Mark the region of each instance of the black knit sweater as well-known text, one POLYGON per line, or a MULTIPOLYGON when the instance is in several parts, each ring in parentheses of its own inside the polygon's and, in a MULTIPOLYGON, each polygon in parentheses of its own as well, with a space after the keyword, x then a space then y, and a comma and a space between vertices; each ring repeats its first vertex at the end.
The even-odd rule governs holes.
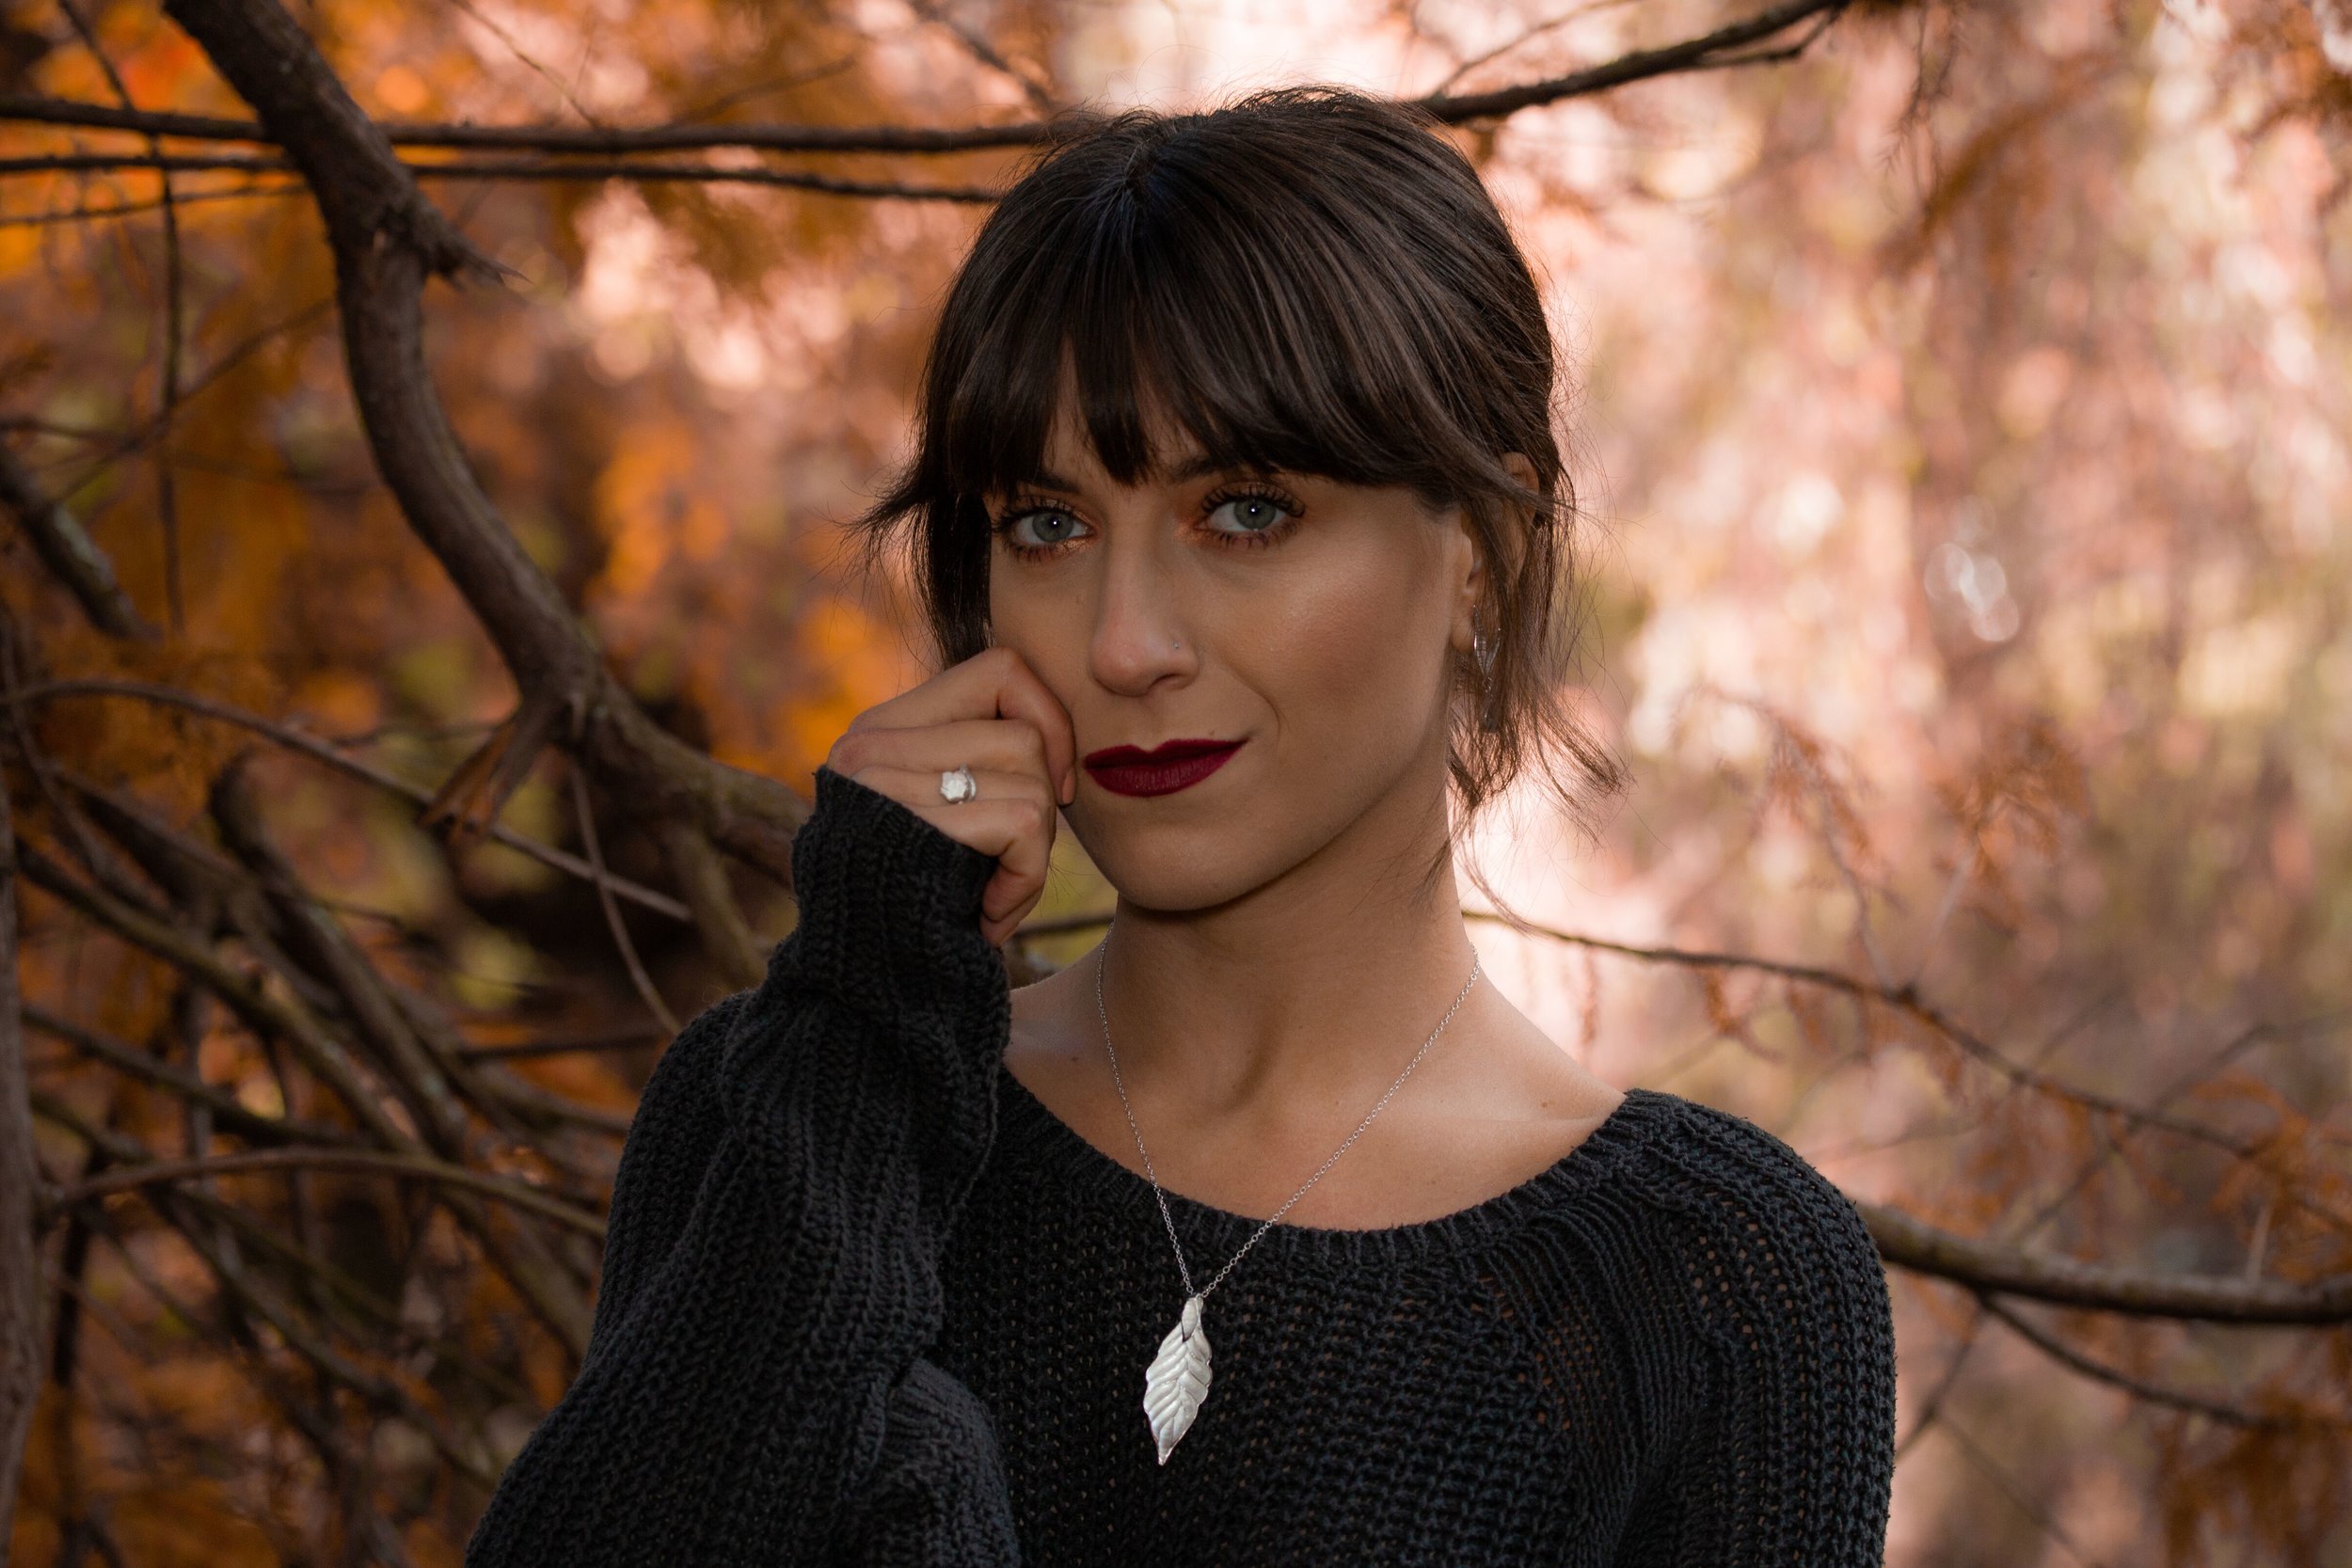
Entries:
MULTIPOLYGON (((649 1563, 1153 1566, 1617 1564, 1619 1568, 1855 1568, 1881 1563, 1891 1487, 1896 1380, 1889 1296, 1873 1245, 1855 1208, 1784 1143, 1740 1117, 1638 1086, 1579 1148, 1522 1184, 1448 1216, 1380 1230, 1274 1226, 1207 1302, 1214 1390, 1164 1467, 1142 1408, 1144 1372, 1185 1295, 1150 1184, 1065 1126, 1000 1065, 1010 1021, 1006 969, 978 928, 978 896, 996 865, 882 794, 820 768, 815 811, 794 842, 800 925, 772 951, 762 985, 714 1003, 685 1027, 650 1076, 620 1161, 590 1346, 579 1375, 507 1470, 467 1547, 468 1568, 649 1563)), ((1168 1195, 1195 1277, 1212 1276, 1259 1223, 1168 1195)))

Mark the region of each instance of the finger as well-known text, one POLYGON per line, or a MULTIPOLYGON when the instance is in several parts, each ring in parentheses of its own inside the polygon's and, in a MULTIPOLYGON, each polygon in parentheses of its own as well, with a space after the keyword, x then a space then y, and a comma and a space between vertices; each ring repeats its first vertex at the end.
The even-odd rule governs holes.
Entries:
POLYGON ((893 798, 954 840, 998 859, 998 867, 981 894, 981 917, 993 942, 1001 942, 1037 901, 1044 889, 1057 821, 1055 802, 1043 781, 1032 773, 973 768, 977 797, 950 804, 940 798, 937 770, 901 768, 881 764, 867 766, 852 775, 858 783, 893 798))
POLYGON ((1076 751, 1073 723, 1067 709, 1025 661, 1013 654, 1009 671, 997 693, 997 710, 1002 717, 1027 721, 1036 727, 1044 743, 1051 784, 1059 802, 1067 804, 1074 799, 1076 784, 1076 751))
POLYGON ((1029 774, 1051 795, 1058 796, 1058 786, 1051 772, 1043 738, 1034 725, 1019 720, 981 719, 907 728, 866 727, 845 732, 828 754, 827 766, 850 777, 866 767, 887 766, 936 773, 958 766, 1029 774))
POLYGON ((965 719, 1019 719, 1035 726, 1044 743, 1049 778, 1061 803, 1073 800, 1076 783, 1074 730, 1068 712, 1023 657, 1008 646, 988 648, 905 692, 866 710, 850 721, 850 731, 867 728, 906 728, 947 723, 965 719))

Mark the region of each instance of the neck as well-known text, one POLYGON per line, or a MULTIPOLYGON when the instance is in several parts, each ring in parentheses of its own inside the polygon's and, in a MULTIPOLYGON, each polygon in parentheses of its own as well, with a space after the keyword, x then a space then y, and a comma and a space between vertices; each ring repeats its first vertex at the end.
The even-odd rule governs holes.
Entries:
MULTIPOLYGON (((1096 962, 1120 1073, 1131 1096, 1150 1100, 1179 1121, 1223 1121, 1270 1106, 1315 1117, 1368 1104, 1402 1071, 1470 979, 1473 959, 1450 857, 1425 892, 1420 871, 1444 842, 1442 806, 1413 832, 1382 832, 1375 811, 1281 878, 1209 911, 1167 911, 1119 901, 1104 947, 1078 961, 1083 1025, 1100 1052, 1103 1024, 1094 1001, 1096 962)), ((1469 1020, 1483 988, 1472 987, 1446 1027, 1450 1037, 1469 1020)))

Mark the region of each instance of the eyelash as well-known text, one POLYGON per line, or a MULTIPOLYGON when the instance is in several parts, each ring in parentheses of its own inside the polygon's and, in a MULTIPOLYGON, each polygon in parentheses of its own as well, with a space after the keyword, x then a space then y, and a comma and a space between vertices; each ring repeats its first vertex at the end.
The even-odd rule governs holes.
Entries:
MULTIPOLYGON (((1303 515, 1303 508, 1289 495, 1270 485, 1246 482, 1220 488, 1206 499, 1205 511, 1212 514, 1232 500, 1252 499, 1269 502, 1289 515, 1284 520, 1267 529, 1243 532, 1216 530, 1207 531, 1222 545, 1242 549, 1266 548, 1289 535, 1303 515)), ((1057 555, 1078 540, 1065 540, 1040 546, 1020 544, 1010 537, 1010 530, 1022 519, 1041 513, 1055 512, 1070 515, 1068 506, 1045 499, 1017 499, 992 524, 992 531, 1019 560, 1035 562, 1057 555)))

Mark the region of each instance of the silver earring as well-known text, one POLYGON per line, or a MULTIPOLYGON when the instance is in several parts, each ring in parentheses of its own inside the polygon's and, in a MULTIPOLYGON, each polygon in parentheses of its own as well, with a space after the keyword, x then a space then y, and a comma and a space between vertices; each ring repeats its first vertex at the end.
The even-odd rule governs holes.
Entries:
POLYGON ((1473 653, 1479 674, 1478 706, 1481 730, 1491 732, 1499 728, 1495 697, 1491 677, 1495 649, 1483 631, 1473 628, 1473 653))

